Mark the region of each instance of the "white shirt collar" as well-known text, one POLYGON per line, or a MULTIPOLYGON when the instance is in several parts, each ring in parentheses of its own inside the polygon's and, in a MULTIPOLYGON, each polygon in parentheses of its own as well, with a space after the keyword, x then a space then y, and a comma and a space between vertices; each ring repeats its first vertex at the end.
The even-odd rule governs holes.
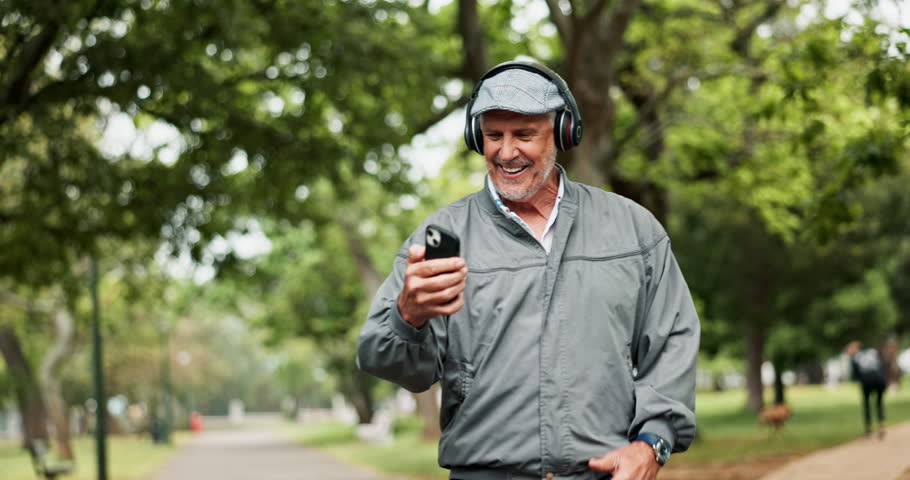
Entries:
MULTIPOLYGON (((564 193, 564 171, 557 163, 554 167, 559 178, 559 183, 557 195, 551 212, 543 234, 539 242, 544 248, 548 254, 552 245, 553 233, 553 226, 558 215, 559 205, 564 193)), ((508 208, 502 201, 500 196, 496 190, 493 182, 487 173, 487 181, 488 191, 492 199, 501 212, 524 228, 532 237, 536 239, 532 229, 528 226, 526 222, 508 208)))

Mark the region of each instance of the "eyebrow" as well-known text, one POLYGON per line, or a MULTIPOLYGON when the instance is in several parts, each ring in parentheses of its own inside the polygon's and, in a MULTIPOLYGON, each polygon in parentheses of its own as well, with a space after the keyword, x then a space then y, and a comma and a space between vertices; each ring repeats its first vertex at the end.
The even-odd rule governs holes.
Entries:
MULTIPOLYGON (((539 129, 532 127, 522 127, 511 131, 515 135, 522 136, 533 135, 539 133, 539 129)), ((482 130, 484 134, 502 133, 502 130, 485 127, 483 127, 482 130)))

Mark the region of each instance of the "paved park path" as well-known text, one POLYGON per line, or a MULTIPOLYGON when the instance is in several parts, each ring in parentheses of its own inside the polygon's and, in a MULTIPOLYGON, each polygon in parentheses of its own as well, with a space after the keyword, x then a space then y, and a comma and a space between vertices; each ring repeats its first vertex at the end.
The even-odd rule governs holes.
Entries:
POLYGON ((219 430, 207 431, 192 439, 189 444, 181 448, 165 466, 150 478, 154 480, 197 480, 206 479, 229 480, 288 480, 309 479, 332 480, 399 480, 379 475, 364 469, 343 463, 316 450, 299 445, 267 427, 249 429, 219 430))
POLYGON ((910 421, 890 428, 882 441, 875 436, 855 440, 842 445, 814 453, 793 462, 764 476, 761 480, 789 480, 793 479, 806 480, 862 479, 877 480, 910 480, 910 421))
MULTIPOLYGON (((195 437, 185 446, 161 469, 149 480, 193 480, 210 478, 220 480, 290 480, 315 478, 322 480, 402 480, 377 474, 362 468, 343 463, 321 452, 297 444, 267 426, 242 429, 208 431, 195 437)), ((762 477, 761 480, 831 480, 835 479, 910 480, 910 422, 890 427, 884 441, 876 437, 859 439, 842 445, 814 453, 794 461, 762 477)))

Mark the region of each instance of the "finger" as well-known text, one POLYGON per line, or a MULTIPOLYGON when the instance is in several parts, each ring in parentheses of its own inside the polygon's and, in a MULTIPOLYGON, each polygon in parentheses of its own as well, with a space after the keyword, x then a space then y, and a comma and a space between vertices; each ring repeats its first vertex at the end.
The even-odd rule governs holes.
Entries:
POLYGON ((464 302, 463 293, 460 293, 450 302, 434 308, 437 315, 452 315, 462 308, 464 306, 464 302))
POLYGON ((420 288, 423 292, 433 293, 438 292, 451 287, 466 280, 467 274, 467 267, 463 267, 460 269, 450 273, 443 273, 425 279, 420 288))
POLYGON ((618 466, 619 462, 618 456, 612 454, 608 454, 598 458, 593 458, 589 460, 589 467, 596 471, 615 472, 618 466))
POLYGON ((421 276, 428 277, 437 275, 441 273, 451 272, 460 269, 466 265, 465 260, 460 257, 449 257, 447 258, 435 259, 423 261, 418 264, 414 265, 414 273, 421 276))
POLYGON ((463 292, 466 286, 466 282, 464 279, 459 282, 445 289, 429 293, 424 293, 418 296, 418 302, 424 304, 433 304, 444 305, 452 301, 454 297, 463 292))
POLYGON ((423 261, 425 256, 425 246, 418 244, 414 244, 409 247, 408 252, 407 264, 412 264, 423 261))

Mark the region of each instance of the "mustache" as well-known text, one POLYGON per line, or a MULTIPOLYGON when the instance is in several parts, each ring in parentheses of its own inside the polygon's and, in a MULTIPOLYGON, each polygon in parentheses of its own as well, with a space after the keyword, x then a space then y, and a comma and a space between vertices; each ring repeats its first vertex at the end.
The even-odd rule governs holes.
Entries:
POLYGON ((494 158, 493 163, 496 165, 509 168, 514 168, 533 165, 534 163, 522 158, 511 160, 506 162, 497 157, 498 158, 494 158))

